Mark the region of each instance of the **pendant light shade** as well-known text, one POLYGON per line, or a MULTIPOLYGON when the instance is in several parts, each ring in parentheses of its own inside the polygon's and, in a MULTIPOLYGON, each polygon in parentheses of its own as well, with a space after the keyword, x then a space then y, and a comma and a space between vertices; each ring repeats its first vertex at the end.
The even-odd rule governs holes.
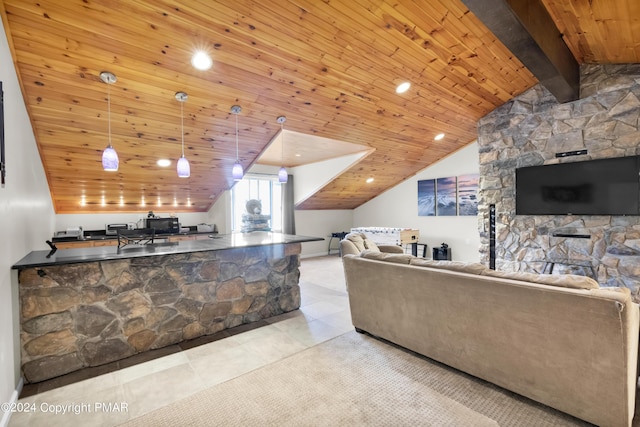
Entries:
POLYGON ((103 152, 102 156, 102 160, 103 170, 108 171, 117 171, 119 166, 119 161, 117 153, 110 143, 103 152))
POLYGON ((177 165, 177 169, 178 177, 182 178, 186 178, 190 177, 190 165, 187 159, 183 156, 178 160, 177 165))
POLYGON ((233 167, 232 172, 232 176, 235 181, 239 181, 242 180, 243 176, 243 169, 241 164, 237 162, 236 162, 233 167))
POLYGON ((243 168, 239 161, 238 135, 238 115, 241 111, 241 107, 237 105, 231 106, 231 112, 236 115, 236 161, 233 167, 232 172, 232 176, 234 181, 238 181, 242 180, 244 172, 243 173, 243 168))
POLYGON ((178 100, 181 104, 181 131, 182 151, 182 155, 177 163, 177 171, 178 177, 182 178, 186 178, 190 177, 190 165, 184 154, 184 123, 183 106, 184 102, 188 99, 188 95, 184 92, 177 92, 175 95, 176 100, 178 100))
MULTIPOLYGON (((277 121, 281 126, 281 162, 284 162, 284 128, 283 126, 286 121, 286 116, 278 116, 277 121)), ((279 170, 278 175, 278 179, 280 183, 287 183, 288 179, 288 174, 286 169, 283 164, 279 170)))
POLYGON ((119 161, 117 153, 113 147, 111 141, 111 125, 110 102, 110 93, 109 86, 117 81, 117 79, 115 75, 109 72, 104 71, 100 73, 100 77, 103 82, 107 84, 108 100, 108 145, 103 152, 102 159, 103 170, 108 171, 117 171, 119 166, 119 161))
POLYGON ((280 183, 286 183, 288 180, 288 173, 285 167, 281 167, 279 170, 278 175, 278 179, 280 183))

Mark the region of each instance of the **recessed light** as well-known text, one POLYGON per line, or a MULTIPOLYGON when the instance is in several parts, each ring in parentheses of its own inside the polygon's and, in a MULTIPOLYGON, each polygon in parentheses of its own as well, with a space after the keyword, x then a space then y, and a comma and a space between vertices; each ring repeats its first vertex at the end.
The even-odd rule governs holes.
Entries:
POLYGON ((371 177, 367 179, 366 182, 366 183, 370 183, 374 181, 374 179, 375 178, 371 177))
POLYGON ((191 59, 191 63, 193 67, 197 69, 202 71, 207 70, 212 66, 212 60, 210 56, 205 52, 200 50, 195 52, 191 59))
POLYGON ((444 133, 441 133, 437 134, 434 138, 434 140, 438 141, 443 139, 445 136, 445 134, 444 133))
POLYGON ((403 82, 396 87, 396 93, 400 94, 405 93, 410 87, 412 85, 408 82, 403 82))
POLYGON ((170 166, 171 162, 170 160, 166 159, 160 159, 157 161, 157 165, 161 167, 166 167, 170 166))

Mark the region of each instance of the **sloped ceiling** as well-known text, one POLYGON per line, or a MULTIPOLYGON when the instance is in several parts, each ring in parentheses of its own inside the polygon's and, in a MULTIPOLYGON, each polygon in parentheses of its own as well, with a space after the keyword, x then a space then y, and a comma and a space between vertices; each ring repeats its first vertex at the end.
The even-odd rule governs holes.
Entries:
MULTIPOLYGON (((236 160, 236 118, 238 125, 238 157, 245 170, 256 161, 281 129, 275 118, 285 114, 287 131, 365 146, 373 152, 302 203, 298 209, 353 209, 476 139, 476 120, 537 83, 536 79, 459 0, 377 0, 185 1, 1 0, 2 17, 57 213, 146 211, 151 206, 172 205, 172 211, 206 211, 233 182, 230 171, 236 160), (185 155, 191 164, 191 177, 178 179, 174 166, 181 153, 181 106, 174 96, 178 90, 189 94, 184 107, 185 155), (111 104, 111 139, 121 161, 118 172, 104 172, 101 166, 101 155, 108 142, 107 97, 111 104), (196 48, 210 52, 214 65, 207 71, 197 71, 189 63, 196 48), (118 82, 108 86, 100 80, 100 71, 114 72, 118 82), (395 93, 396 84, 408 80, 412 87, 404 94, 395 93), (169 168, 159 168, 155 162, 161 157, 173 160, 169 168), (233 104, 243 109, 237 116, 230 112, 233 104), (372 185, 364 182, 369 175, 376 177, 372 185), (442 132, 446 138, 435 142, 434 136, 442 132)), ((579 62, 638 62, 638 6, 630 0, 599 2, 542 0, 579 62)), ((298 146, 285 144, 285 150, 305 150, 305 137, 298 146)), ((289 153, 281 157, 292 166, 289 153)))

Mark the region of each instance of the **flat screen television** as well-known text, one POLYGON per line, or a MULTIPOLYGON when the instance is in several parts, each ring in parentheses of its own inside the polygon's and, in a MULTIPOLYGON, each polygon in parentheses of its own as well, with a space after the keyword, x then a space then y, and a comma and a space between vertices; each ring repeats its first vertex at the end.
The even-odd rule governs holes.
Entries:
POLYGON ((516 169, 516 215, 640 215, 640 156, 625 157, 548 165, 525 167, 516 169))

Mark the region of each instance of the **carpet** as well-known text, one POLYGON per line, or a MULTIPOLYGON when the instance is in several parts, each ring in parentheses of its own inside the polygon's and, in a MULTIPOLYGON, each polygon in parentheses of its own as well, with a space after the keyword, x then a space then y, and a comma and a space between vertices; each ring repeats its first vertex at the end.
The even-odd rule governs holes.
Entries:
POLYGON ((475 426, 586 426, 590 425, 565 414, 383 341, 354 332, 350 332, 284 359, 203 391, 130 421, 125 426, 270 426, 475 426))

